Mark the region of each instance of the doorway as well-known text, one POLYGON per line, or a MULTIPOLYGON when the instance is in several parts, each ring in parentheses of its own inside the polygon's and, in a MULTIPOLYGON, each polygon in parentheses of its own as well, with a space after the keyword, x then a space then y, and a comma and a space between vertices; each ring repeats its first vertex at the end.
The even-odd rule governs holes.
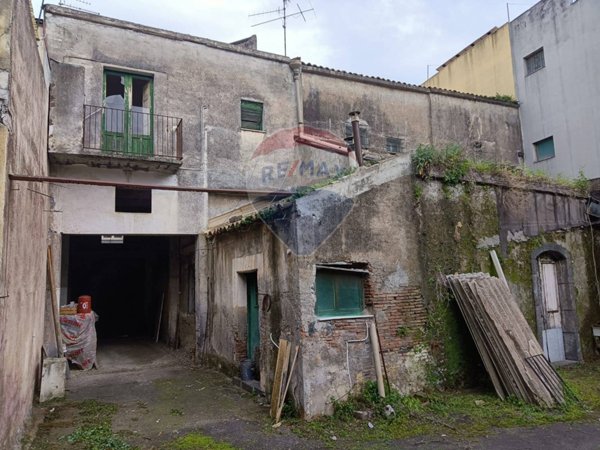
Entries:
POLYGON ((257 272, 252 272, 244 274, 246 285, 247 313, 247 358, 255 362, 257 351, 260 345, 259 320, 258 294, 257 279, 257 272))
POLYGON ((552 363, 576 362, 582 359, 577 315, 575 307, 575 290, 569 252, 558 244, 546 244, 533 252, 531 260, 532 266, 534 294, 538 337, 547 359, 552 363))
POLYGON ((96 327, 98 340, 120 338, 139 338, 154 339, 157 334, 160 318, 166 299, 169 276, 169 238, 161 236, 124 236, 121 244, 103 244, 100 235, 71 235, 68 240, 68 259, 67 302, 76 302, 79 295, 90 295, 92 299, 92 307, 99 317, 96 327))

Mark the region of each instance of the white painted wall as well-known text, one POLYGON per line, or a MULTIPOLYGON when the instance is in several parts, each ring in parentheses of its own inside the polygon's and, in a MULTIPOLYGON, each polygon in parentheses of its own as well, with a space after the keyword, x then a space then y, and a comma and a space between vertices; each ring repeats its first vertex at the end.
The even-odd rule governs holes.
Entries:
MULTIPOLYGON (((152 190, 152 213, 127 213, 115 212, 115 188, 86 185, 64 184, 53 184, 51 189, 54 200, 52 230, 66 234, 134 234, 138 235, 149 234, 155 235, 164 234, 180 235, 185 234, 199 234, 202 230, 202 215, 203 193, 196 193, 152 190)), ((82 166, 54 166, 52 176, 71 178, 77 178, 130 183, 168 185, 177 185, 177 175, 137 171, 131 172, 115 169, 102 169, 82 166)))
POLYGON ((600 2, 596 0, 544 0, 511 22, 511 40, 517 97, 521 105, 521 116, 525 163, 531 167, 552 173, 576 177, 581 169, 589 179, 600 177, 600 110, 597 105, 600 99, 600 84, 597 77, 600 72, 600 2), (533 143, 553 135, 556 157, 537 163, 533 143), (524 58, 543 46, 546 67, 527 77, 524 58))

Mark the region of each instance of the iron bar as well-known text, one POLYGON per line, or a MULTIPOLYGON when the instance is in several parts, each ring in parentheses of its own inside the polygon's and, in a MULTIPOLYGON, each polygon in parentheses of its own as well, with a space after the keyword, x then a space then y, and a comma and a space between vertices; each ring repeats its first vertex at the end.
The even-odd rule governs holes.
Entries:
POLYGON ((154 157, 182 159, 182 119, 168 116, 129 109, 121 109, 90 105, 84 105, 83 148, 97 150, 109 154, 118 154, 135 158, 150 158, 154 157))
POLYGON ((294 192, 282 191, 273 191, 265 190, 243 189, 209 188, 163 185, 143 184, 125 183, 97 180, 43 176, 33 176, 9 174, 9 179, 12 181, 45 182, 63 184, 74 184, 133 189, 146 189, 172 191, 193 192, 228 195, 238 195, 243 194, 257 196, 286 197, 292 195, 294 192))

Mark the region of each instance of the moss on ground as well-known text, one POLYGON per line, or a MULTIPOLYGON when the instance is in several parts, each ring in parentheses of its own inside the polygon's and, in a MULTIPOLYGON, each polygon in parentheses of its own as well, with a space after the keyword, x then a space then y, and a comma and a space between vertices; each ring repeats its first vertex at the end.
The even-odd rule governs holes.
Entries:
POLYGON ((236 449, 229 444, 215 441, 214 439, 199 432, 195 432, 179 438, 163 446, 164 450, 208 450, 233 450, 236 449))

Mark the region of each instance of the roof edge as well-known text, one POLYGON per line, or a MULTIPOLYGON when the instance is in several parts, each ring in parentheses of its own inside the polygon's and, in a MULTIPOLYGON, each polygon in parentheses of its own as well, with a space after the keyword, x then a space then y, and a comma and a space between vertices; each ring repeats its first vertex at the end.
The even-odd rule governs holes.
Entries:
POLYGON ((427 94, 437 94, 475 101, 480 101, 493 104, 515 108, 519 107, 518 103, 501 100, 491 97, 445 89, 411 84, 373 76, 369 76, 321 66, 315 65, 308 63, 303 63, 303 72, 336 78, 340 78, 353 81, 370 84, 383 87, 427 94))
POLYGON ((44 5, 44 12, 56 15, 123 29, 173 40, 185 41, 231 52, 287 64, 291 61, 291 58, 276 54, 257 50, 251 50, 237 45, 177 32, 149 26, 132 22, 77 10, 50 4, 44 5))

